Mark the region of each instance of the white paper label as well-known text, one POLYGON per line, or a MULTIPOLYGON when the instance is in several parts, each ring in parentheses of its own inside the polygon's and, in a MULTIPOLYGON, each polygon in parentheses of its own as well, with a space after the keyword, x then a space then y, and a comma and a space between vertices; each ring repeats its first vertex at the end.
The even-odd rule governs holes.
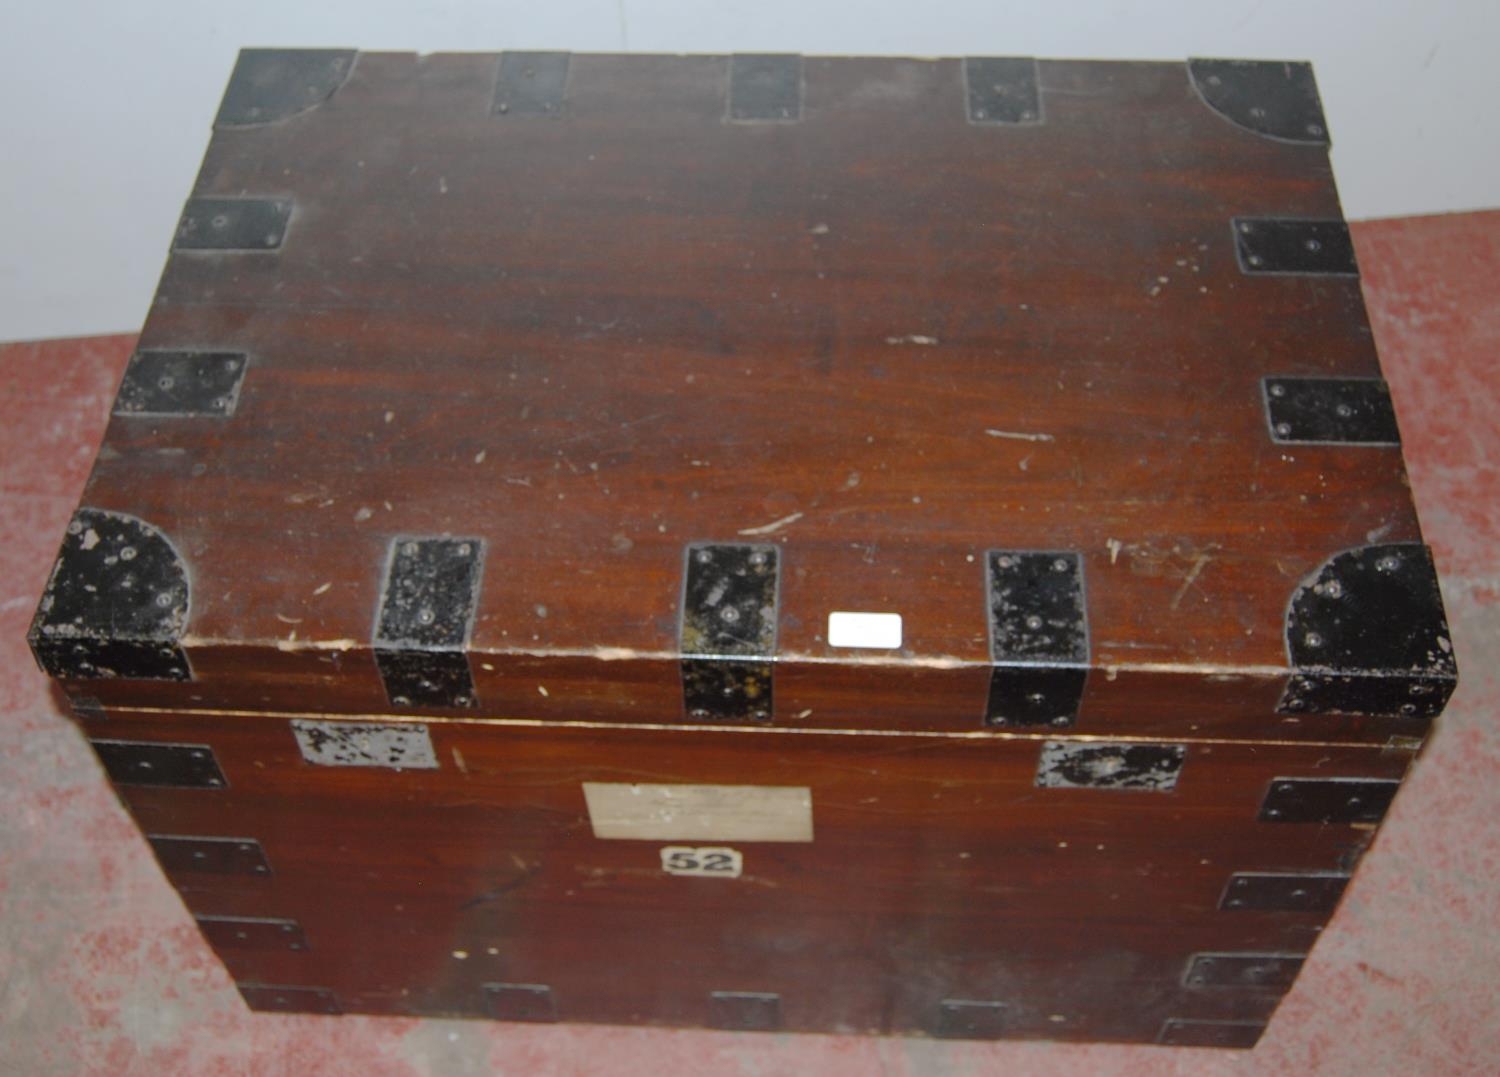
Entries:
POLYGON ((728 847, 711 846, 707 847, 665 846, 660 850, 662 869, 665 873, 680 876, 716 878, 739 878, 743 870, 743 856, 738 850, 728 847))
POLYGON ((584 782, 583 790, 595 838, 607 839, 725 842, 809 842, 813 840, 811 791, 806 787, 609 783, 584 782))
POLYGON ((839 647, 881 649, 899 649, 902 645, 902 619, 899 614, 887 613, 848 612, 837 611, 829 614, 828 621, 827 639, 830 646, 839 647))

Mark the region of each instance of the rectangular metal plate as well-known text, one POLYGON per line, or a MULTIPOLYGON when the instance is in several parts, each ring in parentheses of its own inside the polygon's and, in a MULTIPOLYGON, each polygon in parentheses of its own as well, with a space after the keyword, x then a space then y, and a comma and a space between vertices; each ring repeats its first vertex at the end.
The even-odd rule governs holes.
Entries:
POLYGON ((191 417, 226 418, 234 413, 248 360, 243 353, 216 351, 166 351, 144 350, 134 353, 128 365, 113 408, 113 415, 128 417, 191 417))
POLYGON ((809 787, 583 782, 583 792, 595 838, 718 843, 761 841, 776 842, 809 842, 813 840, 812 796, 809 787))
POLYGON ((722 991, 714 991, 709 996, 710 1027, 727 1030, 748 1031, 774 1031, 780 1029, 782 1024, 780 997, 774 993, 722 991))
POLYGON ((396 770, 435 769, 439 766, 432 745, 429 730, 425 724, 407 723, 382 724, 357 721, 331 721, 292 719, 290 725, 304 760, 312 765, 339 767, 378 767, 396 770))
POLYGON ((483 985, 490 1016, 499 1020, 549 1023, 557 1021, 556 1001, 549 985, 537 984, 489 983, 483 985))
POLYGON ((1264 379, 1263 391, 1271 437, 1278 443, 1322 443, 1352 445, 1395 446, 1401 441, 1387 385, 1379 378, 1324 378, 1276 376, 1264 379))
POLYGON ((1087 670, 1079 667, 997 666, 992 669, 986 707, 985 724, 992 727, 1011 728, 1029 728, 1040 727, 1063 728, 1073 725, 1087 678, 1087 670))
POLYGON ((1005 1034, 1006 1006, 1001 1002, 961 999, 946 999, 940 1003, 935 1034, 941 1038, 970 1039, 988 1039, 999 1038, 1005 1034))
POLYGON ((1191 956, 1184 978, 1185 985, 1190 988, 1233 988, 1269 991, 1284 991, 1290 988, 1305 961, 1305 954, 1263 953, 1201 953, 1191 956))
POLYGON ((993 670, 986 707, 985 724, 997 727, 1068 726, 1075 720, 1087 676, 1089 641, 1081 557, 1076 552, 1053 550, 989 550, 986 555, 986 587, 989 639, 993 670))
POLYGON ((1400 785, 1397 780, 1349 778, 1276 778, 1270 783, 1258 818, 1263 822, 1335 824, 1378 823, 1385 815, 1400 785))
POLYGON ((1348 227, 1345 221, 1334 219, 1260 218, 1235 218, 1233 224, 1237 254, 1242 271, 1249 274, 1355 275, 1359 272, 1348 227))
POLYGON ((228 786, 209 745, 95 739, 90 742, 112 781, 118 785, 190 788, 223 788, 228 786))
POLYGON ((1340 873, 1265 873, 1248 872, 1233 874, 1220 901, 1220 909, 1228 910, 1273 911, 1324 913, 1333 911, 1347 886, 1350 876, 1340 873))
POLYGON ((290 919, 210 916, 198 915, 196 920, 204 936, 216 949, 277 950, 302 951, 308 949, 302 928, 296 921, 290 919))
POLYGON ((484 543, 481 539, 444 537, 428 538, 404 536, 394 540, 385 578, 375 636, 376 658, 391 704, 397 706, 475 707, 476 703, 466 649, 476 611, 482 574, 484 543))
POLYGON ((1042 121, 1038 71, 1035 59, 1030 57, 968 57, 962 62, 969 121, 980 124, 1036 124, 1042 121))
POLYGON ((1244 1048, 1254 1047, 1266 1029, 1265 1022, 1247 1021, 1221 1021, 1182 1019, 1173 1018, 1166 1021, 1159 1034, 1157 1042, 1162 1045, 1195 1047, 1244 1048))
POLYGON ((294 207, 291 199, 247 198, 195 198, 189 200, 183 212, 173 246, 177 250, 221 250, 266 251, 280 248, 294 207))
POLYGON ((271 875, 270 866, 259 843, 249 838, 154 835, 146 835, 161 865, 167 872, 263 876, 271 875))
POLYGON ((794 122, 800 120, 802 108, 802 60, 798 54, 735 54, 730 62, 729 118, 736 122, 794 122))
POLYGON ((569 52, 527 51, 510 51, 501 54, 491 112, 502 115, 551 117, 562 115, 570 61, 569 52))
POLYGON ((323 988, 245 983, 235 985, 251 1009, 264 1012, 301 1013, 333 1015, 341 1012, 333 992, 323 988))
POLYGON ((686 551, 679 634, 685 712, 691 721, 770 721, 774 712, 772 657, 776 648, 779 571, 779 549, 771 544, 691 544, 686 551))
POLYGON ((1036 786, 1050 788, 1083 788, 1168 793, 1174 789, 1185 760, 1186 745, 1050 741, 1044 744, 1036 779, 1036 786))

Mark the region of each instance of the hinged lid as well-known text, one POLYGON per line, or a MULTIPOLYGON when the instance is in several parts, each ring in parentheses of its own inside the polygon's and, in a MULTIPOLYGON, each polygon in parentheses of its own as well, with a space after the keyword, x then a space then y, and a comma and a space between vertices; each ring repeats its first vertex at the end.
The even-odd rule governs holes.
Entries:
POLYGON ((1108 63, 772 56, 412 55, 256 50, 241 56, 94 471, 32 630, 43 668, 101 704, 260 712, 962 732, 978 736, 1358 739, 1421 736, 1457 677, 1432 566, 1417 525, 1328 160, 1323 115, 1306 65, 1240 62, 1108 63))

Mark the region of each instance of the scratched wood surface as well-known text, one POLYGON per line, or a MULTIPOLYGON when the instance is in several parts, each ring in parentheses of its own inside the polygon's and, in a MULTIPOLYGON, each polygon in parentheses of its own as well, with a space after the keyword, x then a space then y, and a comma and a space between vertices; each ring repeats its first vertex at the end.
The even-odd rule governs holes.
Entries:
POLYGON ((561 119, 492 114, 494 55, 361 54, 346 83, 323 105, 273 125, 216 132, 193 193, 292 197, 296 210, 278 253, 172 253, 140 345, 245 350, 252 362, 232 421, 114 419, 84 502, 148 519, 176 542, 191 570, 190 684, 99 684, 88 690, 113 705, 378 712, 389 708, 368 647, 391 537, 447 533, 484 538, 487 551, 471 662, 482 715, 672 723, 684 720, 675 659, 682 552, 688 541, 775 541, 783 547, 775 723, 848 728, 972 729, 981 717, 988 680, 982 551, 993 547, 1078 549, 1085 560, 1093 665, 1078 731, 1377 741, 1424 731, 1412 720, 1273 716, 1287 669, 1282 620, 1293 588, 1338 549, 1420 538, 1398 448, 1273 445, 1258 388, 1265 374, 1378 374, 1357 278, 1243 275, 1235 262, 1231 217, 1340 215, 1325 148, 1271 141, 1234 126, 1198 100, 1182 64, 1040 63, 1044 124, 1012 126, 967 123, 959 61, 805 59, 803 119, 790 125, 725 123, 726 57, 573 57, 561 119), (904 647, 858 664, 823 638, 831 610, 899 612, 904 647))
POLYGON ((709 991, 778 993, 786 1029, 935 1034, 943 999, 997 1001, 1005 1005, 1005 1036, 1154 1041, 1167 1018, 1264 1021, 1284 987, 1194 988, 1184 982, 1189 959, 1199 952, 1308 953, 1329 913, 1220 910, 1220 899, 1234 871, 1349 871, 1374 835, 1371 826, 1258 823, 1268 783, 1281 777, 1402 777, 1411 754, 1357 746, 1191 744, 1177 789, 1169 793, 1036 788, 1040 736, 949 737, 720 730, 714 733, 458 722, 430 723, 437 768, 420 770, 314 766, 303 759, 285 720, 119 712, 83 723, 93 737, 211 744, 228 785, 220 790, 120 787, 126 804, 146 833, 255 837, 273 870, 267 877, 168 871, 193 914, 294 919, 305 933, 306 949, 220 942, 217 949, 237 982, 328 988, 347 1012, 486 1015, 485 983, 547 984, 562 1020, 707 1025, 709 991), (661 872, 662 841, 594 839, 581 787, 583 781, 800 785, 812 789, 813 842, 739 842, 745 864, 741 879, 678 878, 661 872))

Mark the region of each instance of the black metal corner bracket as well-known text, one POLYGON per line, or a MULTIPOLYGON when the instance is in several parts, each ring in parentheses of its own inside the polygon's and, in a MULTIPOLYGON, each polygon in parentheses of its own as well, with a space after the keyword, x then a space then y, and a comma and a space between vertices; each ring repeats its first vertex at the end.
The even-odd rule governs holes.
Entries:
POLYGON ((690 721, 770 722, 773 715, 773 665, 776 646, 780 550, 771 544, 704 544, 687 546, 679 637, 685 709, 690 721))
POLYGON ((354 67, 356 50, 243 49, 239 54, 214 124, 215 128, 235 128, 275 122, 314 108, 329 99, 343 84, 354 67))
POLYGON ((1302 62, 1208 59, 1190 59, 1187 66, 1191 83, 1206 104, 1231 123, 1262 136, 1283 141, 1327 146, 1330 140, 1311 64, 1302 62))
POLYGON ((557 117, 563 113, 570 63, 570 52, 510 51, 501 54, 491 108, 491 114, 530 117, 557 117))
POLYGON ((969 123, 985 125, 1037 125, 1043 120, 1037 61, 1031 57, 966 57, 961 61, 967 113, 969 123))
POLYGON ((1457 668, 1430 549, 1418 542, 1360 547, 1337 554, 1300 585, 1291 598, 1286 621, 1287 648, 1293 671, 1278 708, 1280 713, 1349 714, 1434 718, 1442 711, 1457 682, 1457 668))
POLYGON ((1068 727, 1076 718, 1088 671, 1089 643, 1082 561, 1076 552, 992 550, 986 554, 986 594, 992 671, 984 724, 997 727, 1068 727))
POLYGON ((477 705, 467 650, 478 603, 484 552, 484 541, 474 538, 441 538, 397 537, 392 544, 374 638, 375 658, 392 706, 472 707, 477 705))
POLYGON ((728 117, 731 122, 798 122, 802 117, 803 83, 802 58, 796 54, 736 54, 730 58, 730 76, 728 117))
POLYGON ((29 641, 39 666, 52 677, 67 679, 129 679, 190 680, 193 674, 179 642, 188 620, 189 588, 187 568, 177 550, 160 531, 132 515, 81 507, 68 525, 65 539, 29 631, 29 641))
POLYGON ((112 412, 115 416, 151 418, 183 418, 187 417, 226 418, 233 414, 248 363, 246 355, 240 352, 141 350, 131 355, 112 412))
POLYGON ((1284 444, 1321 444, 1388 446, 1400 445, 1400 436, 1387 385, 1380 378, 1334 378, 1274 376, 1263 379, 1262 388, 1268 424, 1273 441, 1284 444))

